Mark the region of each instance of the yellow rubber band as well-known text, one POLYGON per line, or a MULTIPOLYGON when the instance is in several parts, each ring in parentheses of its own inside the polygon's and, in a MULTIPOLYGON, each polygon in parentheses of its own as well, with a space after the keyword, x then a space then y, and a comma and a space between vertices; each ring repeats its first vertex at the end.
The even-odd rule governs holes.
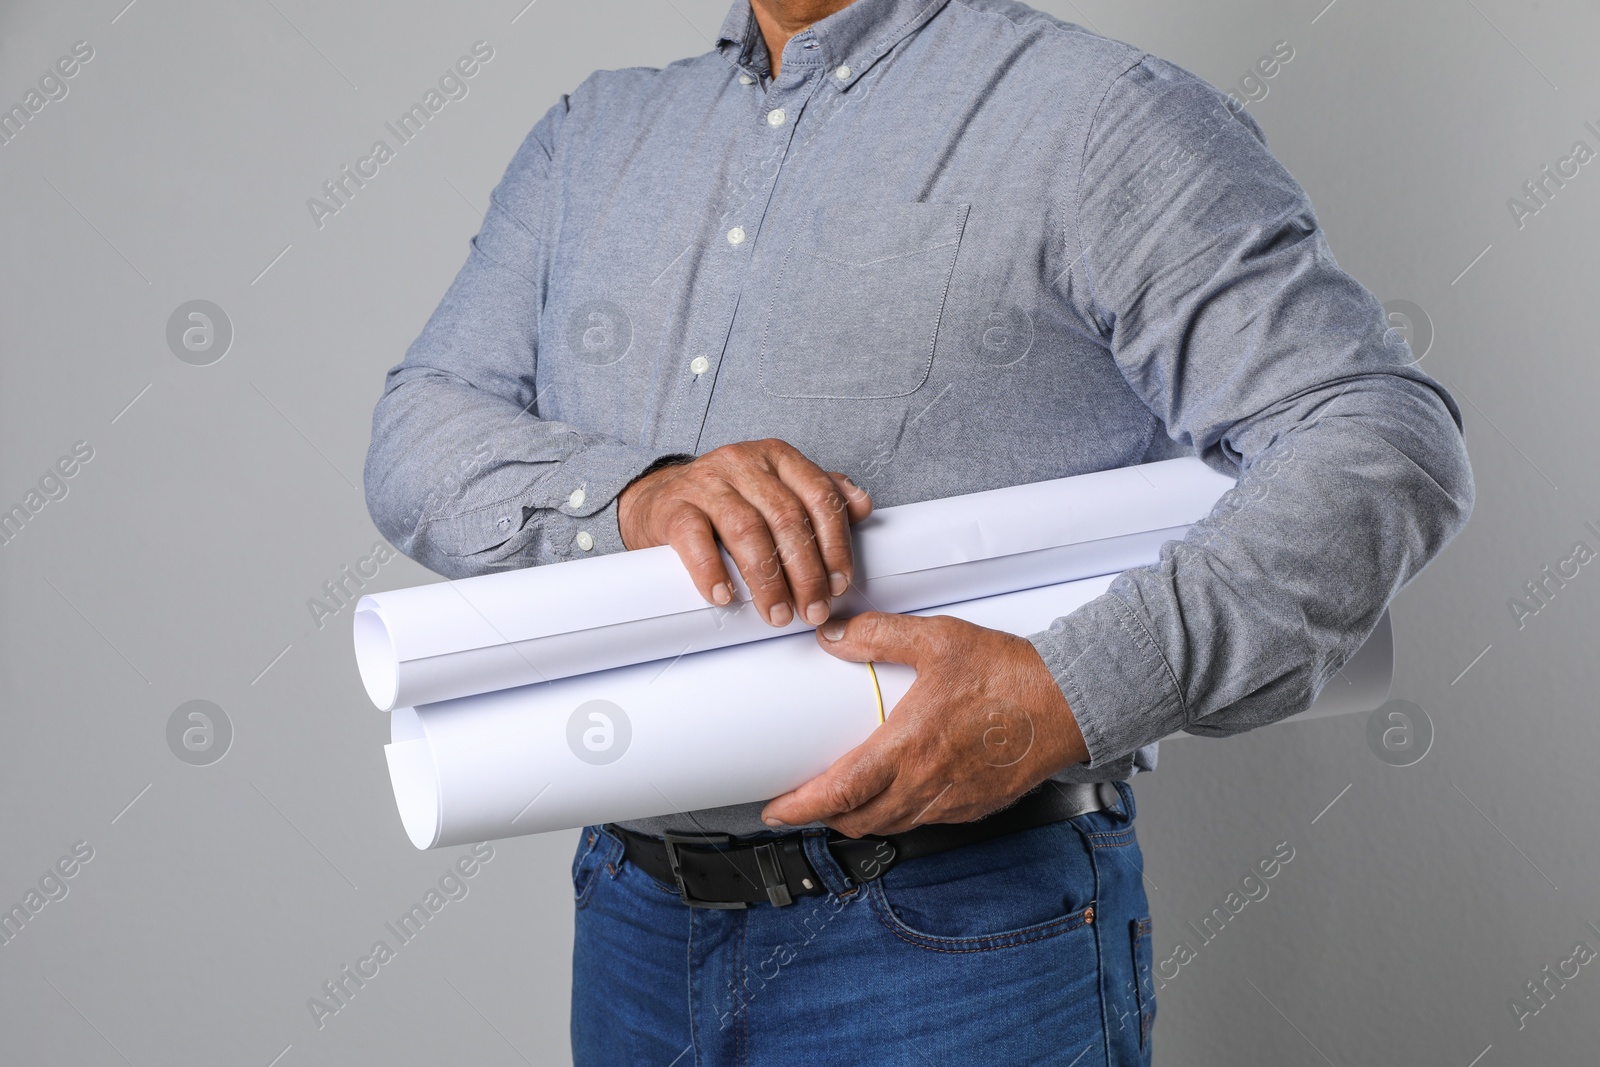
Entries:
POLYGON ((873 684, 880 724, 886 723, 886 717, 881 688, 872 663, 868 661, 866 665, 873 684))

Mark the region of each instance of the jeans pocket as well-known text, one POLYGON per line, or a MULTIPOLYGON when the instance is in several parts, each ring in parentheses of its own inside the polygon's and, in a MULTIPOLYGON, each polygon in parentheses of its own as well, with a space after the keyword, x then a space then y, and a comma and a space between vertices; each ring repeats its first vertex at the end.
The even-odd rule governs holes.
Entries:
POLYGON ((848 202, 827 202, 815 211, 785 254, 771 287, 761 342, 761 381, 769 395, 787 398, 832 399, 875 399, 909 395, 927 381, 950 280, 970 204, 848 202))
POLYGON ((607 864, 615 846, 619 846, 620 842, 597 825, 583 827, 571 869, 575 903, 579 909, 587 904, 600 869, 607 864))
POLYGON ((869 897, 883 922, 904 940, 938 951, 978 951, 1021 945, 1092 925, 1096 885, 1093 861, 1086 843, 1077 829, 1065 820, 893 864, 882 876, 868 883, 869 897))
POLYGON ((1139 1046, 1141 1050, 1148 1051, 1156 1007, 1153 975, 1152 942, 1152 920, 1147 916, 1130 921, 1130 926, 1139 1023, 1139 1046))

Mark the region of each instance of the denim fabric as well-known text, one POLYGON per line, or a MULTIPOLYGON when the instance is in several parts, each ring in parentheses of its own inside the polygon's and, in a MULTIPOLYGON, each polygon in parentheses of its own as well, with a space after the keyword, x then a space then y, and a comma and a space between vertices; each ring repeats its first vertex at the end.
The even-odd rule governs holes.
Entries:
POLYGON ((621 842, 596 825, 583 832, 573 867, 577 911, 571 1027, 575 1067, 729 1065, 890 1065, 969 1064, 1129 1067, 1150 1064, 1155 1009, 1149 910, 1141 882, 1142 858, 1134 830, 1132 789, 1121 782, 1122 809, 1103 811, 896 864, 872 883, 853 883, 822 845, 821 830, 807 830, 807 853, 831 892, 779 908, 762 901, 742 910, 689 909, 666 887, 623 859, 621 842))
MULTIPOLYGON (((621 550, 615 499, 654 459, 751 439, 780 437, 891 505, 1192 454, 1240 483, 1156 563, 1121 573, 1106 593, 1030 637, 1063 689, 1093 758, 1058 773, 1058 780, 1114 780, 1154 766, 1157 740, 1180 730, 1221 737, 1300 712, 1368 636, 1387 603, 1464 525, 1475 497, 1457 402, 1423 370, 1375 297, 1338 266, 1305 192, 1269 152, 1260 126, 1218 90, 1170 62, 1006 0, 859 0, 790 39, 776 80, 746 0, 735 0, 714 51, 663 67, 597 71, 547 110, 511 160, 466 262, 377 403, 365 476, 369 507, 380 530, 405 553, 446 576, 464 576, 621 550)), ((759 832, 758 803, 630 823, 630 828, 759 832)))

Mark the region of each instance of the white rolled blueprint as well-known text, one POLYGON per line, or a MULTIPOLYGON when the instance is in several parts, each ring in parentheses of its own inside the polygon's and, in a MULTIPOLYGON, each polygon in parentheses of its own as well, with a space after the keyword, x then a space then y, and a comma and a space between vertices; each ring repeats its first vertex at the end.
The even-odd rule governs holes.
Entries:
MULTIPOLYGON (((899 664, 854 664, 831 657, 809 632, 394 711, 386 757, 403 826, 416 847, 426 849, 767 799, 801 785, 868 737, 910 687, 915 671, 899 664)), ((1107 575, 913 612, 950 615, 1021 635, 1034 633, 1105 591, 1116 575, 1107 575)), ((1307 716, 1370 709, 1387 699, 1394 658, 1387 611, 1365 645, 1323 689, 1307 716)))
MULTIPOLYGON (((748 603, 748 592, 730 561, 739 598, 726 609, 706 604, 671 547, 663 546, 362 596, 354 614, 355 651, 363 685, 380 710, 421 705, 812 630, 800 619, 781 631, 768 625, 748 603)), ((857 574, 853 589, 836 603, 836 614, 851 615, 866 610, 904 612, 1118 572, 1157 559, 1160 547, 1206 515, 1235 481, 1192 456, 877 510, 852 530, 857 574)))

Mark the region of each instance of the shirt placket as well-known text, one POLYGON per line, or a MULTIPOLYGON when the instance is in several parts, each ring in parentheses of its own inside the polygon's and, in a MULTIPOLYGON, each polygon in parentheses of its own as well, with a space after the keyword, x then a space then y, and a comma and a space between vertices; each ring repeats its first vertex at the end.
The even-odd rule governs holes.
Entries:
POLYGON ((737 79, 758 105, 745 121, 746 131, 736 143, 735 150, 761 177, 734 190, 717 219, 717 231, 707 238, 719 246, 711 286, 697 286, 692 298, 703 314, 689 333, 689 345, 680 374, 676 422, 684 436, 674 446, 696 453, 708 413, 718 369, 726 357, 732 328, 745 288, 751 282, 756 253, 772 203, 772 195, 806 105, 821 80, 822 64, 811 57, 820 54, 812 31, 806 30, 792 38, 786 47, 779 78, 763 79, 755 69, 742 68, 737 79))

